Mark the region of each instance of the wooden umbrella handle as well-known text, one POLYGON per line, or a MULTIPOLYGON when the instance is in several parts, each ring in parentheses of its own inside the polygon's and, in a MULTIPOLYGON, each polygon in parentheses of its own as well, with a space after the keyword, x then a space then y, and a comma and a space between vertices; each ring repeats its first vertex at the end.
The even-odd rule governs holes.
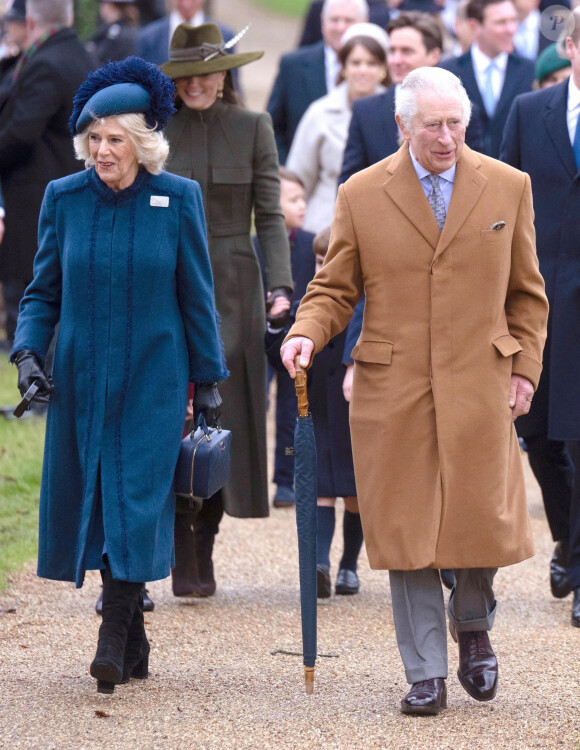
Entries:
POLYGON ((309 408, 307 392, 307 375, 305 370, 300 365, 300 355, 297 355, 294 362, 296 371, 295 384, 295 388, 298 404, 298 413, 299 417, 306 417, 309 413, 309 408))

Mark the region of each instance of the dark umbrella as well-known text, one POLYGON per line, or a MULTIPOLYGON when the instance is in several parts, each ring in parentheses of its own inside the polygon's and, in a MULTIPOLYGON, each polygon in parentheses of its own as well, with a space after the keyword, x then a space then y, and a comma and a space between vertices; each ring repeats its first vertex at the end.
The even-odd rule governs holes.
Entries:
POLYGON ((295 430, 295 482, 296 512, 299 552, 300 590, 302 624, 303 656, 306 690, 307 694, 312 694, 314 689, 314 673, 317 651, 317 594, 316 551, 317 523, 316 507, 317 491, 316 450, 312 417, 309 411, 307 392, 307 379, 305 371, 299 366, 299 357, 297 357, 295 386, 298 403, 298 414, 295 430))

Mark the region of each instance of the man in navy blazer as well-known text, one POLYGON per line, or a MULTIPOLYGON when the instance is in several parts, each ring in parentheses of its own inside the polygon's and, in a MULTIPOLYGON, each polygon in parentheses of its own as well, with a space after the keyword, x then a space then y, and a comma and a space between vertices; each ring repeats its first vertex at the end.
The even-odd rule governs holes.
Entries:
POLYGON ((143 27, 139 32, 137 38, 137 50, 140 57, 156 65, 160 65, 169 59, 169 48, 172 35, 176 27, 181 23, 188 23, 195 26, 205 23, 216 23, 219 27, 225 42, 227 42, 233 38, 234 32, 227 27, 214 21, 203 12, 203 6, 204 0, 172 0, 171 4, 172 10, 170 14, 143 27))
POLYGON ((511 0, 470 0, 466 9, 468 23, 472 25, 475 35, 475 42, 467 53, 443 62, 440 66, 459 76, 471 101, 479 107, 483 118, 484 138, 483 153, 498 159, 504 127, 511 104, 517 95, 531 91, 534 78, 534 62, 514 53, 514 36, 517 29, 517 16, 515 7, 511 0))
POLYGON ((542 376, 529 414, 518 420, 517 428, 527 445, 530 464, 542 490, 546 513, 556 547, 551 563, 551 586, 553 595, 561 599, 573 590, 572 626, 580 627, 580 117, 580 8, 574 12, 575 26, 566 41, 566 51, 571 60, 572 72, 570 79, 546 89, 520 96, 513 102, 506 125, 500 156, 501 160, 528 173, 531 179, 534 204, 538 256, 550 306, 550 312, 542 376))
MULTIPOLYGON (((389 25, 387 29, 390 44, 387 58, 390 76, 395 84, 382 93, 353 102, 352 115, 339 184, 344 182, 355 173, 395 153, 399 147, 399 130, 394 117, 396 88, 410 71, 418 67, 438 65, 443 43, 441 27, 430 14, 409 11, 398 15, 389 25)), ((481 115, 475 107, 466 135, 466 144, 478 151, 482 148, 482 128, 481 115)))
POLYGON ((337 57, 342 35, 351 25, 368 20, 368 7, 367 0, 325 0, 322 12, 322 25, 323 41, 297 50, 282 56, 278 74, 266 108, 272 118, 280 164, 285 164, 296 129, 301 118, 310 104, 323 96, 335 86, 340 67, 337 57))

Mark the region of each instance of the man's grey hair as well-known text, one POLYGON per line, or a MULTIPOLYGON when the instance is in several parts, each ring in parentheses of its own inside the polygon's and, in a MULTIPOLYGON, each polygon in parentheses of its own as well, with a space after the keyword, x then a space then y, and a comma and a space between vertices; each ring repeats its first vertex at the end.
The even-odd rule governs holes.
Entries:
POLYGON ((396 94, 396 101, 395 112, 400 118, 405 128, 411 129, 413 117, 417 114, 418 107, 417 102, 418 95, 422 92, 432 92, 444 94, 456 93, 461 104, 463 116, 463 124, 467 127, 471 116, 471 102, 459 78, 450 72, 439 67, 421 67, 412 71, 405 77, 396 94))
POLYGON ((72 25, 73 19, 73 0, 26 0, 26 13, 37 25, 44 26, 58 25, 67 26, 72 25))
POLYGON ((349 2, 357 6, 359 13, 359 17, 361 21, 367 21, 369 17, 369 8, 367 0, 324 0, 321 13, 321 17, 324 18, 330 11, 331 7, 337 3, 349 2))

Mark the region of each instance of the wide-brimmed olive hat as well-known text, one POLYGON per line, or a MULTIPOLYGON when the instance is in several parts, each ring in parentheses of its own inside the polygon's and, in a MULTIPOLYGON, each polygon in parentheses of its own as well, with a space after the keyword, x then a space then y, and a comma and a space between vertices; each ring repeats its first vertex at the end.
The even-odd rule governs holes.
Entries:
POLYGON ((248 27, 226 44, 218 26, 210 23, 197 26, 182 23, 176 29, 172 37, 170 47, 170 60, 161 66, 164 73, 172 79, 203 75, 230 70, 244 65, 263 57, 264 51, 230 54, 228 51, 241 37, 248 27))

